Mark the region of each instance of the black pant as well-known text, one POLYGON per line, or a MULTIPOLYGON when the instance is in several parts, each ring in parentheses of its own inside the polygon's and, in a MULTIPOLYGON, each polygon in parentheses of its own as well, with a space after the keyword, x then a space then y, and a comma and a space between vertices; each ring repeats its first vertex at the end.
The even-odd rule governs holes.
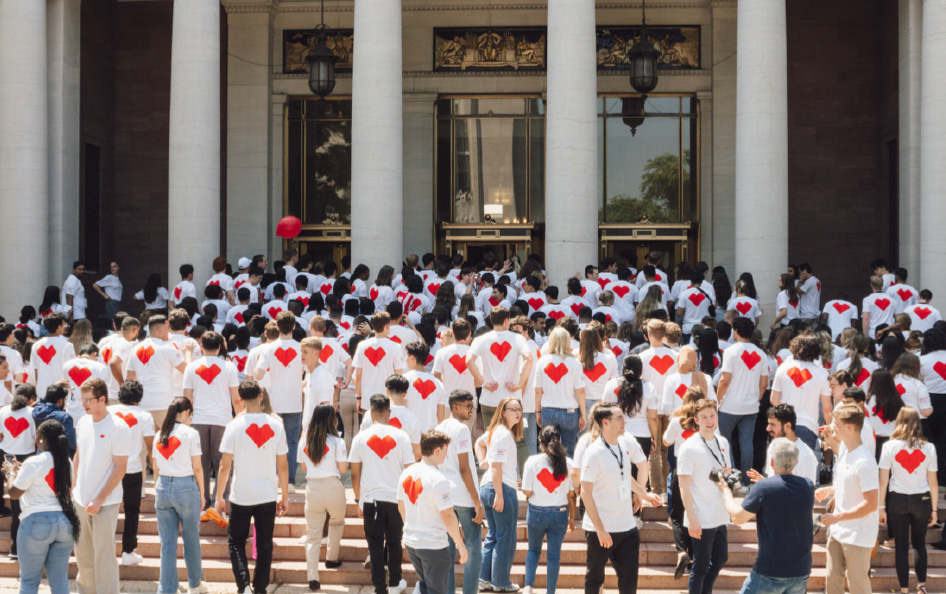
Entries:
POLYGON ((256 565, 251 587, 255 594, 265 593, 269 583, 273 552, 273 536, 276 513, 276 501, 250 506, 243 506, 231 502, 231 508, 228 532, 228 540, 230 559, 238 591, 243 591, 251 583, 246 554, 246 544, 249 534, 251 518, 255 527, 256 565))
POLYGON ((137 547, 137 533, 139 521, 142 489, 143 485, 143 471, 131 474, 125 474, 122 480, 123 496, 124 524, 122 538, 122 553, 132 553, 137 547))
POLYGON ((909 547, 912 543, 915 552, 915 570, 918 582, 925 583, 927 578, 927 553, 925 540, 929 521, 932 512, 931 493, 908 495, 889 491, 886 500, 889 533, 893 536, 895 543, 895 555, 897 576, 901 588, 907 588, 909 584, 909 547))
MULTIPOLYGON (((16 547, 18 529, 20 522, 21 508, 19 499, 15 500, 11 500, 10 504, 12 514, 11 517, 11 554, 16 555, 17 553, 17 545, 16 547)), ((31 454, 27 454, 25 455, 14 455, 15 460, 21 463, 25 461, 33 455, 31 454)), ((2 497, 2 491, 0 491, 0 497, 2 497)))
MULTIPOLYGON (((757 469, 763 469, 765 465, 768 444, 770 437, 767 430, 768 419, 767 412, 771 406, 770 393, 767 389, 760 402, 760 406, 753 434, 753 453, 752 468, 757 469)), ((739 459, 736 455, 735 443, 731 445, 735 461, 739 459)))
POLYGON ((363 503, 364 526, 365 536, 368 545, 372 579, 376 594, 387 594, 388 586, 397 586, 401 580, 403 522, 396 503, 377 501, 363 503), (385 564, 387 564, 388 572, 387 581, 385 573, 385 564))
POLYGON ((692 538, 693 560, 688 586, 689 594, 712 594, 715 582, 728 559, 728 544, 727 527, 723 525, 715 528, 702 528, 702 534, 700 539, 692 538))
POLYGON ((685 509, 680 491, 678 476, 674 468, 671 478, 671 485, 670 496, 672 500, 670 517, 675 546, 678 553, 685 552, 692 558, 692 547, 691 538, 687 528, 683 525, 685 509))
POLYGON ((875 460, 879 462, 883 446, 888 440, 889 442, 890 437, 879 436, 875 436, 876 441, 875 448, 875 460))
POLYGON ((938 455, 938 470, 939 476, 946 476, 946 441, 946 394, 936 394, 930 393, 933 411, 930 416, 922 421, 922 427, 924 434, 934 445, 938 455), (939 456, 940 453, 945 455, 939 456))
POLYGON ((598 594, 605 579, 605 566, 609 560, 618 577, 619 594, 636 594, 638 585, 639 563, 640 535, 636 528, 625 532, 611 533, 612 546, 606 549, 601 546, 596 531, 589 531, 585 533, 587 545, 586 561, 585 594, 598 594))

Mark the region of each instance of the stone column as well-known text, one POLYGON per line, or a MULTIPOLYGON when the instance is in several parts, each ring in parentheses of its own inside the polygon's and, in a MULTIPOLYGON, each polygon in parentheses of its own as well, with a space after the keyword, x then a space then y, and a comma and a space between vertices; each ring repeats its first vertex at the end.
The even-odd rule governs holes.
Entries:
POLYGON ((175 2, 172 27, 169 153, 168 238, 168 279, 177 279, 179 266, 187 262, 195 266, 196 285, 201 287, 212 274, 211 263, 220 254, 220 194, 221 178, 220 91, 220 0, 181 0, 175 2))
MULTIPOLYGON (((79 255, 80 136, 80 37, 81 9, 80 0, 47 0, 48 91, 49 195, 49 264, 50 284, 61 284, 71 271, 73 262, 79 255)), ((100 263, 87 262, 92 269, 100 263)))
POLYGON ((595 0, 549 0, 548 9, 546 148, 546 226, 545 239, 547 272, 551 283, 564 288, 565 281, 587 265, 598 263, 598 137, 596 108, 597 92, 595 41, 595 0))
POLYGON ((899 135, 898 139, 899 161, 899 256, 897 264, 908 269, 912 279, 920 279, 920 94, 922 12, 922 0, 900 0, 899 9, 899 135))
POLYGON ((785 271, 788 261, 787 88, 786 11, 785 0, 740 0, 738 4, 737 27, 737 73, 735 195, 735 268, 732 278, 743 272, 751 272, 754 276, 764 314, 765 329, 775 317, 774 307, 777 291, 774 286, 777 276, 785 271))
POLYGON ((736 58, 737 27, 735 2, 723 0, 714 0, 712 7, 712 57, 713 61, 712 84, 712 112, 702 111, 703 128, 708 124, 712 131, 712 175, 703 178, 711 178, 712 192, 702 194, 703 214, 701 225, 701 258, 715 266, 722 265, 729 271, 730 278, 734 278, 735 248, 735 174, 736 152, 736 58), (711 235, 707 238, 706 231, 711 231, 711 235), (710 211, 705 210, 708 202, 710 211))
MULTIPOLYGON (((8 270, 16 274, 0 282, 0 314, 9 320, 15 319, 24 304, 38 304, 49 279, 49 251, 47 241, 50 228, 48 218, 48 139, 47 48, 46 44, 47 16, 47 1, 0 0, 0 221, 5 222, 0 237, 0 254, 4 255, 8 270)), ((66 279, 57 279, 57 285, 66 279)))
MULTIPOLYGON (((403 149, 402 51, 401 0, 356 0, 354 8, 354 32, 352 96, 352 264, 365 263, 375 275, 382 265, 399 263, 403 257, 403 149)), ((409 213, 413 216, 429 217, 429 213, 409 213)))
POLYGON ((922 56, 920 74, 922 82, 920 94, 920 206, 922 213, 920 220, 920 261, 921 283, 910 282, 915 286, 931 289, 934 296, 934 305, 941 308, 946 301, 946 276, 942 273, 946 267, 946 235, 943 231, 946 224, 946 201, 943 197, 943 189, 946 185, 946 169, 943 165, 943 157, 946 152, 946 115, 943 111, 943 106, 946 102, 946 74, 940 65, 941 57, 946 54, 946 0, 923 0, 922 13, 922 56))

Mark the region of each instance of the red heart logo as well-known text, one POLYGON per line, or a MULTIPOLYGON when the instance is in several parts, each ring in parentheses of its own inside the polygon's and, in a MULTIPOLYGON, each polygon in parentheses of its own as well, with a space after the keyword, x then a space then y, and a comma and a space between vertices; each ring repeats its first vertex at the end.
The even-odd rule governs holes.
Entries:
POLYGON ((692 436, 696 434, 696 431, 692 430, 685 430, 682 432, 682 436, 684 440, 688 439, 692 436))
POLYGON ((436 284, 432 283, 427 286, 428 291, 433 295, 436 295, 441 285, 442 284, 436 284))
POLYGON ((181 445, 180 440, 176 437, 173 436, 168 439, 167 446, 165 446, 159 441, 156 446, 158 453, 162 455, 167 461, 181 445))
POLYGON ((4 422, 4 426, 14 439, 16 438, 29 427, 29 421, 25 418, 19 418, 7 417, 4 422))
POLYGON ((350 322, 344 321, 338 324, 346 330, 350 330, 351 327, 350 322))
POLYGON ((869 379, 871 374, 867 369, 862 368, 856 380, 856 385, 859 386, 869 379))
POLYGON ((210 285, 220 286, 220 281, 218 280, 214 280, 216 281, 211 281, 207 284, 210 285))
POLYGON ((55 468, 51 468, 47 474, 45 478, 46 482, 51 490, 55 493, 56 492, 55 487, 55 482, 54 478, 55 474, 55 468))
POLYGON ((116 412, 115 415, 122 419, 126 423, 128 427, 132 427, 138 424, 138 420, 134 415, 130 413, 126 413, 116 412))
POLYGON ((490 347, 490 352, 502 363, 506 357, 511 350, 511 346, 509 342, 501 342, 503 343, 494 342, 490 347))
POLYGON ((34 351, 40 358, 44 364, 48 365, 55 356, 57 352, 54 345, 48 346, 42 346, 34 351))
POLYGON ((897 290, 897 293, 900 297, 903 302, 910 300, 913 296, 913 292, 908 289, 901 288, 897 290))
POLYGON ((575 316, 579 316, 579 313, 582 306, 583 308, 583 304, 577 302, 572 304, 571 304, 570 308, 573 312, 575 316))
POLYGON ((297 357, 297 353, 294 349, 290 348, 280 348, 274 351, 274 355, 279 362, 285 367, 288 367, 291 362, 297 357))
POLYGON ((562 483, 567 476, 563 475, 559 478, 555 477, 547 468, 543 468, 536 476, 537 479, 546 489, 550 493, 554 492, 562 483))
POLYGON ((107 364, 109 363, 112 355, 112 349, 108 347, 106 347, 103 351, 102 355, 103 357, 103 361, 107 364))
POLYGON ((425 365, 430 365, 433 363, 434 359, 435 358, 431 355, 428 355, 428 356, 425 362, 425 365))
POLYGON ((553 310, 549 312, 548 317, 556 321, 565 317, 566 315, 565 313, 560 311, 561 310, 553 310))
POLYGON ((236 281, 234 286, 236 291, 237 290, 238 290, 241 286, 247 282, 248 281, 242 280, 238 281, 236 281))
POLYGON ((567 373, 567 367, 563 362, 556 365, 550 363, 544 368, 544 372, 556 385, 567 373))
POLYGON ((622 350, 619 346, 615 346, 611 348, 612 353, 617 357, 621 355, 622 351, 622 350))
POLYGON ((888 299, 877 299, 874 303, 877 307, 884 311, 888 308, 890 304, 890 300, 888 299))
POLYGON ((257 446, 258 448, 262 448, 275 434, 271 426, 268 424, 259 425, 255 423, 246 428, 245 432, 257 446))
POLYGON ((583 286, 580 295, 582 297, 586 296, 587 288, 583 286))
POLYGON ((747 302, 740 302, 735 305, 735 309, 740 312, 743 316, 747 315, 752 309, 752 304, 747 302))
POLYGON ((896 454, 895 459, 908 473, 912 474, 926 459, 925 455, 919 448, 908 453, 906 449, 902 449, 896 454))
POLYGON ((215 363, 209 367, 202 365, 196 370, 196 374, 204 380, 208 385, 212 383, 217 376, 221 373, 221 370, 215 363))
POLYGON ((146 347, 142 347, 137 350, 136 355, 138 359, 142 364, 147 365, 154 353, 155 352, 153 346, 147 345, 146 347))
POLYGON ((797 308, 799 301, 798 299, 791 299, 790 298, 789 303, 793 308, 797 308))
POLYGON ((602 290, 605 290, 606 286, 612 281, 610 279, 604 278, 599 277, 598 282, 602 290))
POLYGON ((299 301, 303 304, 303 306, 307 308, 309 304, 309 297, 305 296, 299 296, 295 299, 299 301))
POLYGON ((320 352, 319 359, 321 363, 325 364, 334 353, 333 349, 329 344, 324 344, 320 352))
POLYGON ((238 371, 243 372, 247 361, 247 357, 232 356, 233 362, 237 365, 238 371))
POLYGON ((914 309, 914 313, 922 320, 924 320, 933 312, 928 308, 924 308, 918 307, 914 309))
POLYGON ((454 368, 458 374, 464 374, 467 370, 467 364, 465 358, 457 354, 453 354, 448 361, 454 368))
POLYGON ((906 390, 904 386, 900 384, 896 384, 896 388, 899 394, 902 396, 905 394, 906 390))
POLYGON ((423 491, 422 479, 418 476, 415 480, 412 476, 408 475, 402 483, 403 490, 412 504, 416 504, 417 499, 423 491))
POLYGON ((747 367, 751 370, 761 361, 761 357, 758 353, 754 352, 746 351, 742 351, 741 358, 747 367))
POLYGON ((783 363, 782 357, 776 356, 777 364, 780 365, 783 363))
POLYGON ((837 313, 841 314, 850 309, 850 305, 836 302, 832 305, 837 312, 837 313))
POLYGON ((498 300, 494 297, 489 297, 488 301, 492 307, 495 307, 499 305, 500 301, 498 300))
POLYGON ((933 370, 938 374, 946 381, 946 365, 942 362, 938 362, 933 365, 933 370))
POLYGON ((702 293, 691 293, 688 298, 695 306, 699 306, 706 298, 702 293))
POLYGON ((182 291, 181 287, 176 287, 174 290, 174 296, 176 301, 180 300, 181 293, 182 291))
POLYGON ((86 368, 82 367, 72 367, 68 372, 70 379, 74 382, 76 386, 81 386, 86 380, 90 378, 92 374, 90 370, 86 368))
POLYGON ((277 315, 283 311, 281 308, 275 306, 271 307, 266 311, 271 319, 275 319, 277 315))
POLYGON ((591 382, 595 382, 606 372, 606 368, 603 363, 599 362, 590 370, 584 370, 584 374, 591 382))
POLYGON ((413 387, 421 396, 425 401, 436 388, 435 383, 431 380, 422 380, 418 377, 413 383, 413 387))
POLYGON ((529 305, 532 309, 537 310, 544 306, 545 302, 540 298, 531 298, 527 301, 529 305))
POLYGON ((395 427, 399 429, 403 429, 402 423, 401 422, 398 418, 392 417, 389 420, 389 425, 395 427))
POLYGON ((682 399, 687 391, 688 390, 688 386, 681 384, 680 384, 675 391, 676 394, 682 399))
POLYGON ((665 356, 651 358, 649 365, 661 375, 664 375, 671 367, 674 363, 673 357, 667 355, 663 355, 665 356))
POLYGON ((327 296, 332 290, 332 284, 324 284, 320 287, 320 291, 322 294, 327 296))
POLYGON ((365 349, 364 353, 367 359, 376 367, 385 356, 386 354, 385 350, 381 347, 371 347, 366 349, 365 349))
POLYGON ((882 407, 875 405, 872 409, 874 416, 880 420, 883 424, 887 424, 889 422, 883 418, 883 411, 882 407))
POLYGON ((390 436, 385 436, 382 438, 377 435, 373 435, 367 440, 366 444, 378 457, 383 459, 388 453, 396 447, 396 442, 394 438, 390 436))
POLYGON ((787 373, 788 377, 792 380, 796 387, 800 387, 812 378, 811 372, 807 369, 801 369, 794 367, 789 369, 787 373))
POLYGON ((398 344, 402 344, 400 337, 391 335, 389 338, 390 340, 398 344))
POLYGON ((374 287, 372 287, 369 291, 369 296, 370 300, 374 301, 377 300, 379 293, 378 289, 374 287))
POLYGON ((353 283, 350 289, 350 294, 352 295, 356 292, 357 288, 353 283))
POLYGON ((622 285, 618 285, 613 288, 612 291, 614 293, 620 298, 624 298, 630 291, 630 287, 622 285))
POLYGON ((240 324, 244 324, 245 323, 244 318, 242 312, 238 312, 234 315, 234 319, 240 323, 240 324))
POLYGON ((819 293, 821 290, 821 284, 820 282, 816 282, 816 286, 819 293))

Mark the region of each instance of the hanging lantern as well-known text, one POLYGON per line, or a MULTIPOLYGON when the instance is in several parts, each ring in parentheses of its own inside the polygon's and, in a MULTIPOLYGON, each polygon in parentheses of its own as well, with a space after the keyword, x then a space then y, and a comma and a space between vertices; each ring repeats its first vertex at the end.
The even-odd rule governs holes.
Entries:
POLYGON ((641 36, 640 42, 636 45, 629 56, 630 74, 630 85, 641 94, 646 101, 646 95, 656 88, 658 80, 657 69, 657 59, 660 53, 649 40, 646 23, 646 5, 645 1, 643 6, 641 36))
POLYGON ((321 99, 330 94, 334 89, 336 80, 335 71, 335 65, 337 57, 332 50, 327 47, 327 41, 328 29, 324 23, 324 0, 321 1, 321 11, 320 24, 316 26, 314 32, 318 34, 317 45, 307 57, 307 61, 309 65, 309 89, 321 99))

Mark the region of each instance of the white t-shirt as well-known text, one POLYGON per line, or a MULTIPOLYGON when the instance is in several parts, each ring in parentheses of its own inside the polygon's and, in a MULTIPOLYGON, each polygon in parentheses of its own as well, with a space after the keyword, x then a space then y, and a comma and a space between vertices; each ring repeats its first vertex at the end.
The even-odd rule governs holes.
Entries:
POLYGON ((320 364, 334 377, 339 378, 343 378, 345 374, 345 365, 351 358, 347 351, 343 348, 337 340, 324 336, 319 338, 322 344, 322 348, 319 356, 320 364))
POLYGON ((225 292, 230 292, 234 290, 233 278, 222 272, 213 275, 207 282, 207 286, 214 285, 220 286, 225 292))
POLYGON ((530 293, 524 293, 520 298, 528 303, 529 307, 529 312, 526 314, 530 316, 540 310, 547 305, 547 299, 544 293, 540 291, 530 293))
POLYGON ((277 417, 259 413, 251 413, 236 417, 226 427, 220 445, 220 452, 233 455, 233 476, 231 484, 230 501, 239 505, 249 506, 276 501, 278 496, 277 456, 289 454, 284 426, 277 417))
POLYGON ((872 293, 863 299, 862 306, 863 314, 870 314, 869 331, 871 338, 875 335, 876 328, 883 323, 888 325, 893 323, 897 307, 896 299, 885 293, 872 293))
POLYGON ((810 276, 797 287, 805 292, 800 295, 799 317, 806 319, 818 318, 821 311, 820 303, 821 289, 821 282, 814 276, 810 276))
POLYGON ((572 459, 566 458, 567 471, 565 475, 557 477, 553 473, 548 456, 544 453, 532 456, 525 462, 523 470, 522 491, 531 491, 532 495, 529 499, 529 504, 538 507, 546 507, 550 508, 566 506, 568 502, 568 495, 574 488, 571 478, 573 467, 572 459))
POLYGON ((171 301, 176 305, 180 303, 183 299, 188 297, 197 298, 196 289, 192 282, 183 279, 173 290, 171 293, 171 301))
POLYGON ((234 364, 216 356, 199 358, 188 365, 184 373, 183 386, 184 390, 193 390, 193 413, 192 424, 225 426, 233 419, 231 389, 239 386, 239 372, 234 364))
MULTIPOLYGON (((694 513, 702 529, 713 528, 729 524, 730 518, 725 506, 723 496, 716 484, 709 479, 710 470, 729 466, 731 458, 728 441, 723 437, 717 435, 712 443, 697 435, 686 440, 680 448, 674 450, 677 457, 677 475, 682 476, 691 476, 691 494, 693 501, 694 513)), ((689 513, 684 514, 684 525, 690 527, 690 518, 689 513)))
POLYGON ((540 311, 550 318, 557 321, 567 316, 570 316, 572 312, 566 305, 558 304, 549 304, 540 309, 540 311))
POLYGON ((691 287, 681 292, 676 304, 676 309, 684 309, 684 314, 681 326, 683 334, 690 334, 692 329, 693 325, 701 323, 702 319, 709 315, 709 308, 713 304, 710 298, 700 289, 691 287))
POLYGON ((788 293, 786 290, 782 290, 777 294, 776 301, 776 313, 780 313, 784 308, 786 311, 786 315, 780 322, 783 327, 791 321, 800 317, 799 312, 800 299, 794 302, 790 301, 788 293))
POLYGON ((226 316, 226 320, 228 324, 233 324, 239 326, 244 326, 249 316, 245 316, 248 309, 248 305, 237 305, 229 310, 226 316))
POLYGON ((85 312, 87 304, 84 287, 81 281, 74 275, 70 274, 66 280, 62 289, 63 299, 67 302, 66 297, 72 295, 73 299, 72 307, 75 320, 85 318, 85 312))
POLYGON ((920 357, 923 380, 930 394, 946 394, 946 350, 942 351, 934 351, 920 357))
MULTIPOLYGON (((19 501, 21 509, 19 518, 20 522, 32 514, 42 512, 61 512, 62 508, 54 491, 54 464, 52 454, 48 451, 41 451, 23 462, 17 473, 12 486, 23 491, 19 501)), ((70 460, 70 477, 72 466, 70 460)))
MULTIPOLYGON (((634 517, 630 512, 632 495, 633 466, 643 462, 647 459, 636 440, 626 432, 618 438, 618 442, 615 446, 608 445, 601 437, 588 445, 582 456, 580 481, 594 484, 591 495, 596 505, 599 517, 606 531, 610 533, 624 532, 637 529, 634 517), (626 492, 626 497, 622 498, 622 491, 626 492), (620 467, 623 463, 623 473, 620 467)), ((586 531, 594 531, 595 527, 589 515, 585 514, 581 527, 586 531)))
MULTIPOLYGON (((138 344, 137 342, 129 342, 121 335, 117 333, 103 338, 99 345, 102 361, 106 366, 110 366, 111 362, 117 359, 120 363, 122 377, 127 376, 128 367, 131 359, 132 351, 138 344)), ((108 389, 110 399, 117 399, 119 384, 109 369, 106 382, 108 389)), ((81 402, 77 404, 81 409, 81 402)), ((83 408, 82 415, 86 414, 83 408)))
POLYGON ((490 464, 490 468, 484 473, 480 482, 480 486, 492 485, 492 473, 491 469, 492 463, 501 463, 502 483, 514 489, 518 489, 518 472, 517 449, 515 441, 511 432, 502 425, 495 427, 491 434, 487 433, 485 437, 487 445, 486 461, 490 464))
POLYGON ((327 435, 322 458, 317 465, 308 454, 305 432, 299 442, 298 446, 297 459, 306 465, 306 479, 340 478, 338 463, 347 463, 348 453, 345 440, 336 436, 327 435))
POLYGON ((836 340, 837 338, 844 329, 852 327, 852 321, 858 319, 858 311, 857 306, 847 301, 841 300, 833 300, 826 303, 823 309, 823 313, 827 315, 827 325, 831 328, 832 340, 836 340))
MULTIPOLYGON (((864 493, 879 489, 879 472, 873 451, 862 445, 850 453, 842 447, 834 468, 835 506, 835 513, 841 513, 851 510, 864 500, 864 493)), ((878 529, 878 511, 876 510, 861 518, 843 521, 829 526, 829 535, 840 543, 867 548, 873 548, 877 541, 878 529)))
POLYGON ((454 504, 451 497, 451 490, 449 482, 437 468, 421 461, 405 469, 398 478, 397 501, 404 504, 405 516, 403 535, 403 543, 412 549, 427 550, 442 550, 448 547, 448 538, 445 524, 441 515, 441 511, 452 510, 454 504))
POLYGON ((534 369, 535 389, 542 389, 541 408, 576 409, 578 405, 576 391, 585 387, 584 371, 578 359, 574 357, 563 358, 556 355, 547 354, 540 358, 534 369))
POLYGON ((268 390, 274 413, 287 414, 303 412, 303 406, 301 348, 300 343, 290 339, 280 338, 267 344, 269 348, 264 350, 256 366, 266 369, 269 376, 271 384, 268 390))
MULTIPOLYGON (((642 270, 637 276, 635 282, 638 289, 640 289, 648 284, 653 284, 648 282, 647 278, 642 270)), ((655 282, 666 284, 668 283, 668 277, 665 272, 659 269, 655 269, 655 282)))
POLYGON ((375 311, 384 311, 389 304, 394 301, 394 296, 393 289, 389 286, 382 286, 374 284, 368 289, 368 298, 375 303, 375 311))
MULTIPOLYGON (((200 357, 202 350, 198 342, 184 333, 170 332, 168 338, 168 344, 175 348, 182 354, 182 359, 184 353, 189 351, 191 359, 200 357)), ((175 368, 172 374, 172 394, 175 398, 183 396, 183 373, 175 368)))
POLYGON ((898 374, 894 379, 898 391, 901 395, 904 406, 908 406, 913 408, 924 418, 920 410, 933 408, 928 390, 922 380, 906 376, 902 374, 898 374))
POLYGON ((389 425, 374 424, 363 429, 354 437, 349 455, 349 463, 361 463, 360 502, 364 503, 378 501, 396 503, 400 475, 406 467, 414 463, 414 457, 408 434, 401 430, 389 425))
POLYGON ((937 470, 937 451, 931 442, 923 442, 919 448, 909 448, 904 440, 896 439, 891 439, 883 445, 877 468, 890 470, 890 491, 908 495, 929 493, 928 472, 937 470))
POLYGON ((923 332, 933 327, 936 322, 942 319, 939 311, 929 304, 915 304, 906 307, 903 311, 911 317, 911 330, 923 332))
MULTIPOLYGON (((672 373, 676 372, 678 353, 673 350, 663 346, 655 347, 650 347, 639 354, 642 361, 642 379, 652 384, 657 394, 663 394, 665 381, 672 373)), ((659 414, 668 415, 671 410, 660 409, 659 414)))
MULTIPOLYGON (((76 474, 76 481, 73 490, 73 501, 78 506, 87 506, 101 491, 114 467, 113 456, 128 457, 131 452, 131 434, 126 424, 120 418, 108 413, 100 422, 94 422, 92 415, 87 415, 76 422, 77 452, 79 459, 79 468, 76 474)), ((120 503, 122 499, 122 487, 120 482, 104 500, 103 507, 120 503)))
MULTIPOLYGON (((639 409, 629 415, 626 411, 624 415, 626 420, 625 431, 636 437, 643 438, 652 438, 648 422, 648 411, 653 410, 659 410, 659 404, 656 392, 652 384, 642 380, 642 399, 639 409)), ((623 377, 616 377, 607 382, 601 401, 606 402, 618 403, 618 394, 623 383, 623 377)))
POLYGON ((161 444, 161 435, 155 436, 151 455, 158 468, 159 475, 174 477, 182 477, 193 476, 193 457, 198 457, 202 455, 200 437, 195 429, 181 423, 176 423, 170 433, 167 446, 161 444))
POLYGON ((646 297, 651 287, 657 286, 661 289, 661 309, 667 309, 670 291, 666 284, 659 282, 649 282, 639 287, 637 296, 636 298, 638 303, 642 302, 646 297))
POLYGON ((757 300, 746 296, 739 296, 730 300, 727 306, 728 310, 735 310, 739 312, 742 317, 746 317, 754 321, 763 314, 757 300))
POLYGON ((583 370, 586 406, 588 402, 593 402, 601 399, 604 393, 606 384, 613 378, 617 377, 616 357, 609 351, 595 353, 594 359, 594 366, 589 370, 583 370))
MULTIPOLYGON (((81 402, 81 384, 90 379, 100 379, 108 385, 110 378, 116 385, 116 398, 117 396, 117 385, 108 367, 99 362, 83 358, 75 358, 65 363, 63 367, 63 378, 68 381, 71 392, 66 399, 65 410, 75 421, 86 414, 81 402)), ((110 392, 109 398, 113 398, 110 392)))
POLYGON ((152 415, 137 406, 130 406, 122 404, 117 404, 108 407, 109 413, 122 420, 128 426, 130 434, 129 450, 129 458, 127 462, 126 474, 141 473, 143 469, 140 457, 144 437, 154 437, 155 433, 154 421, 152 415))
MULTIPOLYGON (((879 364, 866 358, 860 358, 862 369, 854 379, 855 386, 862 388, 865 393, 869 392, 873 372, 880 368, 879 364)), ((837 370, 849 370, 852 363, 852 359, 848 358, 838 364, 837 370)))
MULTIPOLYGON (((818 462, 812 450, 803 442, 798 438, 794 443, 798 449, 798 461, 792 473, 795 476, 806 478, 816 485, 818 476, 818 462)), ((765 476, 770 477, 776 475, 771 464, 771 445, 767 449, 765 465, 765 476)))
POLYGON ((110 274, 95 282, 108 296, 111 300, 120 301, 122 296, 123 286, 119 278, 114 275, 110 274))
POLYGON ((303 425, 303 435, 311 421, 314 409, 318 406, 325 403, 332 404, 334 400, 334 393, 336 386, 335 380, 324 365, 320 365, 311 373, 307 372, 303 385, 304 398, 302 419, 303 425))
POLYGON ((791 360, 779 365, 771 390, 781 392, 781 402, 794 406, 799 426, 804 426, 817 434, 820 407, 822 395, 830 397, 831 393, 828 381, 828 372, 814 363, 791 360))
POLYGON ((918 293, 916 289, 906 284, 901 283, 889 286, 886 290, 886 294, 890 295, 894 300, 894 304, 896 307, 896 313, 903 313, 905 308, 918 303, 918 293))
POLYGON ((667 428, 662 437, 665 442, 673 442, 674 451, 678 452, 685 441, 698 433, 696 430, 684 429, 680 422, 680 417, 671 417, 667 428))
MULTIPOLYGON (((682 374, 678 372, 674 372, 667 376, 661 397, 659 399, 658 409, 661 414, 670 414, 681 406, 683 402, 683 398, 686 392, 693 384, 693 372, 682 374)), ((707 390, 706 398, 716 401, 717 397, 711 378, 705 375, 707 390)))
POLYGON ((626 281, 613 281, 608 288, 615 296, 614 307, 624 312, 624 319, 629 320, 633 320, 636 310, 635 303, 637 302, 638 290, 634 285, 626 281))
POLYGON ((886 437, 891 436, 895 428, 895 420, 889 421, 881 417, 882 409, 878 407, 876 400, 876 396, 872 395, 867 402, 867 406, 871 413, 869 418, 875 436, 886 437))
POLYGON ((477 477, 477 472, 473 456, 473 445, 469 427, 451 416, 438 425, 435 429, 444 433, 450 437, 447 456, 439 468, 449 482, 454 506, 472 508, 475 504, 469 493, 460 473, 460 464, 468 462, 473 482, 476 483, 477 477))
POLYGON ((420 432, 422 433, 434 428, 439 422, 437 417, 438 407, 442 406, 448 409, 447 395, 440 381, 430 374, 425 372, 410 370, 403 375, 409 381, 409 388, 405 397, 408 408, 417 420, 420 432))
POLYGON ((731 377, 728 389, 720 406, 720 412, 735 415, 742 415, 755 414, 759 412, 759 400, 760 396, 759 387, 763 376, 767 371, 767 358, 765 352, 750 343, 737 342, 725 349, 720 373, 730 373, 731 377))
POLYGON ((33 346, 27 372, 35 385, 39 397, 43 396, 49 386, 63 379, 63 365, 68 361, 76 357, 74 346, 64 336, 47 336, 37 341, 33 346))
POLYGON ((140 301, 145 301, 145 310, 158 310, 166 308, 167 306, 169 295, 167 289, 163 287, 159 287, 156 294, 155 300, 150 302, 146 301, 145 297, 144 290, 137 292, 134 297, 140 301))
POLYGON ((143 409, 149 411, 159 410, 165 412, 173 400, 172 385, 173 370, 184 362, 181 352, 170 343, 151 337, 138 344, 132 351, 129 358, 128 370, 136 373, 136 380, 142 384, 144 392, 143 398, 139 406, 143 409))
POLYGON ((401 347, 389 339, 381 337, 373 337, 362 341, 358 346, 356 353, 353 359, 353 368, 361 370, 361 399, 360 406, 367 413, 371 396, 385 393, 385 381, 399 369, 403 370, 405 368, 403 355, 401 347))
POLYGON ((593 309, 598 306, 597 296, 601 291, 601 286, 595 281, 586 279, 581 281, 582 291, 581 296, 589 307, 593 309))
POLYGON ((475 397, 475 381, 466 364, 466 354, 470 347, 464 344, 456 343, 439 350, 435 356, 433 367, 433 373, 441 373, 443 388, 448 395, 455 390, 464 390, 470 392, 475 397))
POLYGON ((2 449, 4 453, 15 455, 27 455, 35 452, 36 426, 32 415, 33 407, 28 406, 15 411, 9 405, 0 408, 0 436, 2 436, 2 449))
POLYGON ((474 339, 468 353, 476 356, 481 366, 485 383, 495 382, 499 385, 496 390, 491 392, 483 388, 480 397, 480 404, 495 407, 503 399, 507 397, 522 398, 519 391, 511 392, 506 387, 506 383, 518 383, 520 376, 520 359, 533 356, 524 337, 518 334, 507 331, 492 331, 474 339))
MULTIPOLYGON (((388 424, 393 427, 400 429, 408 435, 411 444, 420 444, 421 432, 416 418, 407 407, 398 405, 391 402, 391 412, 388 424)), ((373 425, 373 420, 369 411, 364 414, 360 428, 362 431, 373 425)))

